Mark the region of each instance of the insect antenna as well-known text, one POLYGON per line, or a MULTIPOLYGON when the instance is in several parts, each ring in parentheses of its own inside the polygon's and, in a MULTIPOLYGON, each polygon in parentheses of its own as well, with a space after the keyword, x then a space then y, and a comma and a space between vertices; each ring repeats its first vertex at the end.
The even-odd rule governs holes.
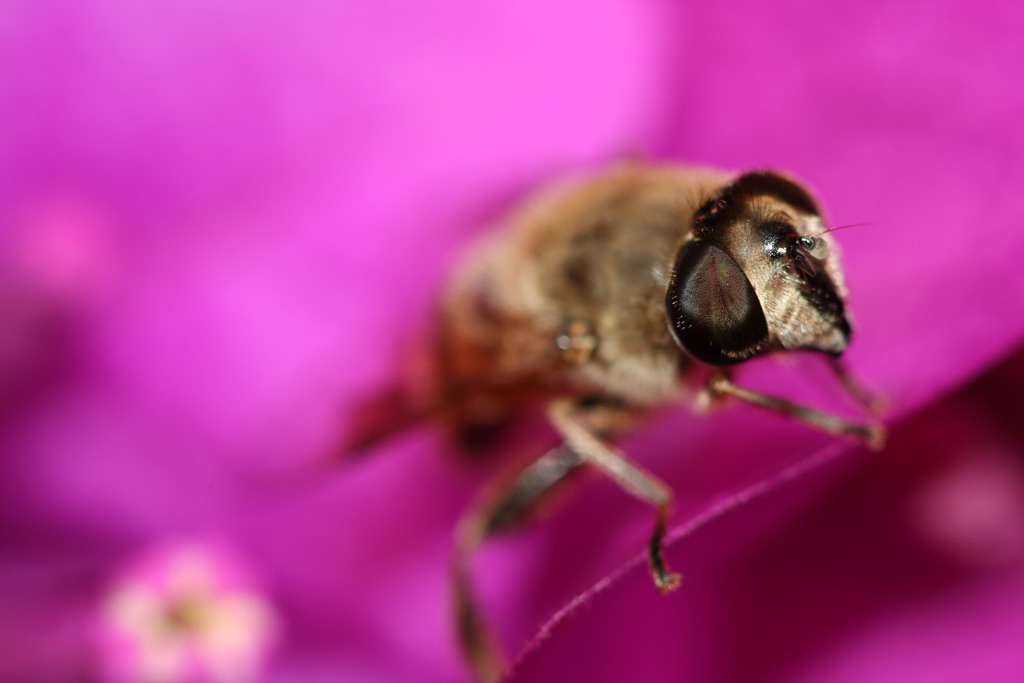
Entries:
POLYGON ((830 227, 811 236, 818 236, 835 231, 854 227, 858 227, 870 225, 874 223, 868 222, 863 222, 859 223, 849 224, 838 226, 830 227))

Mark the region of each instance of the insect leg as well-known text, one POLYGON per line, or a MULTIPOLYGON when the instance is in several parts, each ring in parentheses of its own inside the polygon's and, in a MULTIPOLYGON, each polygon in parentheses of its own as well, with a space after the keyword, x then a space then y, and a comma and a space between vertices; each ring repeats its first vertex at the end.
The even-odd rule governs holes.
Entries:
POLYGON ((862 425, 849 422, 841 418, 793 403, 784 399, 764 394, 737 386, 727 377, 721 374, 716 374, 710 379, 708 387, 712 394, 731 396, 749 404, 782 414, 813 428, 834 435, 850 438, 861 442, 876 450, 884 444, 885 430, 881 425, 862 425))
POLYGON ((830 356, 827 359, 829 367, 845 391, 857 402, 874 415, 881 414, 885 407, 885 400, 863 384, 860 380, 846 365, 841 358, 830 356))
POLYGON ((479 681, 498 681, 506 664, 498 641, 484 617, 473 591, 470 570, 472 555, 487 538, 515 527, 527 519, 552 490, 582 464, 583 460, 566 444, 553 449, 521 471, 514 479, 502 482, 484 495, 479 504, 473 507, 460 522, 456 536, 456 549, 453 568, 454 595, 456 604, 456 615, 460 644, 479 681))
POLYGON ((566 440, 567 444, 587 463, 594 466, 608 476, 627 492, 657 508, 657 520, 649 543, 648 554, 651 573, 659 590, 664 593, 674 590, 679 584, 681 577, 670 571, 664 559, 662 543, 671 509, 672 497, 671 489, 655 476, 631 462, 622 452, 605 442, 587 422, 585 409, 572 399, 561 399, 552 403, 549 408, 549 418, 566 440))

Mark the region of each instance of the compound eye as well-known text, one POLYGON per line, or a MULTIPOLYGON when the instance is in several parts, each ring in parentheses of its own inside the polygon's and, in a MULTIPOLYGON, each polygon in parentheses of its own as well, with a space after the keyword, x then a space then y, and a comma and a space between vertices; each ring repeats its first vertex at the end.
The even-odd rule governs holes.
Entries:
POLYGON ((678 258, 666 299, 672 330, 677 342, 691 355, 703 362, 714 365, 729 365, 748 359, 757 353, 768 335, 766 318, 753 286, 739 266, 724 249, 711 241, 695 239, 683 247, 678 258))

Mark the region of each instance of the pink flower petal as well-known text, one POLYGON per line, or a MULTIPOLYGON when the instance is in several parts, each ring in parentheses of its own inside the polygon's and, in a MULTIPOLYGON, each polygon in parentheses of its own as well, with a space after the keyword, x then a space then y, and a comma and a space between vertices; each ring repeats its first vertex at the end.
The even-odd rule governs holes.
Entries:
POLYGON ((549 680, 570 675, 589 680, 618 680, 634 676, 651 681, 697 680, 760 681, 1017 680, 1024 660, 1016 644, 1024 626, 1024 554, 1019 551, 1024 532, 1019 518, 970 510, 1019 509, 1024 505, 1024 456, 1019 431, 995 419, 1001 403, 1023 397, 1019 376, 1008 379, 1006 363, 971 388, 910 418, 894 430, 891 447, 883 454, 856 459, 856 471, 839 487, 837 477, 852 470, 835 462, 815 472, 829 458, 827 454, 803 461, 803 478, 743 500, 743 507, 718 520, 696 519, 697 529, 677 528, 673 533, 684 536, 670 552, 682 566, 694 567, 677 594, 666 600, 652 591, 640 555, 581 595, 542 629, 521 660, 512 680, 549 680), (937 487, 945 491, 947 505, 938 510, 930 506, 937 487), (830 489, 828 499, 809 491, 830 489), (964 529, 965 505, 972 520, 964 529), (753 529, 759 541, 749 543, 753 529))

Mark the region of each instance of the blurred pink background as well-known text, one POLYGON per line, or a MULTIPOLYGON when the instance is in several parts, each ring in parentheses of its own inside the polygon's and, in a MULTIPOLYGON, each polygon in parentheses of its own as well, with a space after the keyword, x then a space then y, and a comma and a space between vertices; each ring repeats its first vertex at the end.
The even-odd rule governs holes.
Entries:
MULTIPOLYGON (((682 407, 624 444, 631 454, 674 486, 679 496, 669 560, 687 575, 682 591, 662 599, 651 586, 641 556, 651 514, 600 479, 586 480, 551 521, 490 545, 477 563, 483 595, 508 649, 519 654, 513 680, 776 681, 1020 681, 1024 675, 1024 350, 1024 41, 1024 11, 1014 2, 713 3, 621 0, 497 3, 11 0, 0 7, 0 600, 0 681, 466 681, 453 636, 447 570, 454 522, 497 463, 466 468, 433 429, 417 430, 365 462, 304 489, 282 491, 274 477, 320 459, 339 441, 347 408, 394 376, 396 359, 427 322, 436 293, 458 252, 532 187, 571 171, 635 157, 737 168, 765 166, 791 171, 817 189, 835 224, 869 221, 871 226, 839 233, 858 331, 849 361, 890 399, 890 447, 873 455, 743 407, 701 419, 682 407), (189 636, 167 635, 167 618, 189 636), (182 614, 179 598, 200 606, 182 614)), ((824 405, 836 403, 836 393, 814 362, 756 362, 742 375, 748 384, 824 405)))

